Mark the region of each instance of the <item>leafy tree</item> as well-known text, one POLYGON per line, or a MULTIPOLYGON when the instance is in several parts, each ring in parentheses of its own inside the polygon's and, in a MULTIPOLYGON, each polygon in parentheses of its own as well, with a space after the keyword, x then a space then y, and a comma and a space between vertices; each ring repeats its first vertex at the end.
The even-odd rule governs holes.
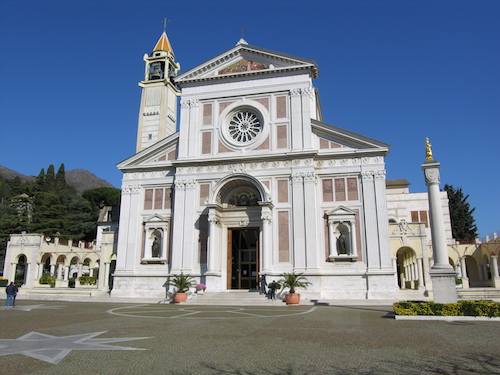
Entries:
POLYGON ((89 201, 93 208, 101 209, 105 206, 119 206, 121 197, 121 190, 119 189, 107 187, 99 187, 101 188, 90 189, 83 192, 82 196, 89 201))
POLYGON ((467 201, 469 195, 465 196, 461 188, 455 188, 451 185, 445 184, 444 189, 448 194, 452 231, 453 237, 458 240, 465 240, 469 241, 473 240, 478 236, 477 229, 473 215, 475 208, 470 209, 470 205, 467 201))

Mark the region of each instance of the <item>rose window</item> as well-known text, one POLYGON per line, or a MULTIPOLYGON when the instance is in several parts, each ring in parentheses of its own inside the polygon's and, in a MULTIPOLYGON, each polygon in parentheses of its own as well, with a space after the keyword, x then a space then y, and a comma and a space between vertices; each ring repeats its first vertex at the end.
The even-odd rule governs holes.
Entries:
POLYGON ((228 126, 228 133, 231 138, 235 141, 239 143, 247 143, 255 139, 260 133, 262 129, 262 126, 260 118, 252 112, 248 111, 238 111, 230 118, 228 126))

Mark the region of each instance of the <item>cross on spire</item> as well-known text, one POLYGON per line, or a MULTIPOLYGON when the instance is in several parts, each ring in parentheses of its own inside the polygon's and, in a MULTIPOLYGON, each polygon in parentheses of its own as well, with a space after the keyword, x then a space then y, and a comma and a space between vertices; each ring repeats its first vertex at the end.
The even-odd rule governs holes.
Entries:
POLYGON ((242 27, 239 31, 241 31, 241 37, 244 38, 244 32, 246 29, 242 27))
POLYGON ((164 32, 166 32, 166 26, 168 22, 169 22, 171 21, 166 18, 165 17, 163 21, 160 22, 164 24, 164 32))

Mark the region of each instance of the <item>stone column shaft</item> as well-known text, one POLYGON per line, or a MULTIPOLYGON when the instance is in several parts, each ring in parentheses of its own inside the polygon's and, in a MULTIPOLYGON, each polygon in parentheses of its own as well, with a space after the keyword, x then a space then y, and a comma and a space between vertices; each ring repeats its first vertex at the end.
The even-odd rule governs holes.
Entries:
POLYGON ((448 260, 448 253, 444 223, 444 219, 439 188, 440 179, 439 170, 440 164, 434 160, 427 160, 422 166, 428 191, 428 195, 430 216, 430 221, 434 259, 434 264, 430 272, 433 286, 433 298, 436 303, 457 303, 457 296, 455 282, 456 274, 448 260))

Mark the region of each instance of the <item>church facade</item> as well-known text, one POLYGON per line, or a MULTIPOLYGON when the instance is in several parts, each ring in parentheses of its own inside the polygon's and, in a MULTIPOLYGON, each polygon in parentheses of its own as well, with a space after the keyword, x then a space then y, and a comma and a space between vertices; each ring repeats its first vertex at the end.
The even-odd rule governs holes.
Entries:
POLYGON ((312 284, 308 289, 299 291, 307 298, 326 299, 396 299, 398 287, 391 257, 386 194, 386 174, 384 160, 390 149, 387 144, 323 122, 318 93, 312 82, 320 75, 314 61, 249 45, 242 39, 231 49, 181 74, 167 35, 163 33, 151 54, 144 56, 145 68, 139 117, 136 154, 117 165, 123 173, 122 196, 116 267, 111 295, 115 297, 165 297, 165 283, 168 277, 182 273, 190 275, 207 286, 207 292, 257 289, 259 274, 278 280, 283 272, 301 272, 312 284))

